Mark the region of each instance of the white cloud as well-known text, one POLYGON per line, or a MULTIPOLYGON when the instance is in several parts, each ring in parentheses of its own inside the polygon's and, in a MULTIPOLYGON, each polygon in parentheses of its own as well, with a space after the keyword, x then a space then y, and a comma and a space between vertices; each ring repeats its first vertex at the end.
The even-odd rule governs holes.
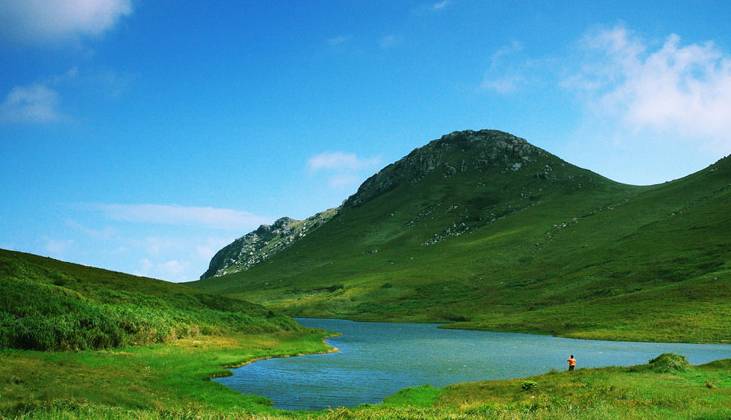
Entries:
POLYGON ((381 160, 378 158, 359 158, 355 153, 338 152, 325 152, 312 156, 308 161, 307 165, 309 169, 313 171, 326 170, 358 170, 368 168, 377 164, 381 160))
POLYGON ((493 68, 498 66, 505 57, 508 57, 519 52, 523 50, 523 45, 519 42, 514 40, 509 43, 497 49, 490 57, 490 64, 493 68))
POLYGON ((47 123, 59 121, 63 118, 58 109, 59 101, 59 96, 56 91, 43 84, 36 83, 30 85, 13 87, 0 104, 0 122, 9 123, 47 123))
POLYGON ((511 75, 493 79, 485 79, 481 82, 480 87, 485 90, 489 90, 501 94, 513 93, 519 89, 521 85, 525 83, 525 79, 519 75, 511 75))
POLYGON ((528 79, 525 74, 530 70, 533 70, 540 61, 536 60, 520 60, 516 61, 512 59, 523 50, 523 45, 517 41, 513 41, 496 50, 490 57, 490 64, 488 69, 485 73, 479 86, 481 90, 491 91, 503 95, 515 92, 528 83, 528 79))
POLYGON ((83 36, 97 36, 114 27, 121 17, 130 15, 133 9, 131 0, 8 0, 0 2, 0 38, 11 42, 34 43, 52 42, 61 40, 77 38, 83 36))
POLYGON ((336 46, 341 45, 347 42, 351 39, 351 35, 342 35, 342 34, 327 39, 326 41, 328 45, 332 46, 336 46))
POLYGON ((432 10, 436 11, 444 9, 446 7, 451 4, 451 0, 443 0, 432 4, 431 6, 432 10))
POLYGON ((307 167, 311 173, 315 173, 324 172, 328 177, 326 182, 329 187, 335 189, 341 189, 356 185, 363 180, 367 172, 374 170, 381 160, 379 157, 362 158, 353 153, 337 151, 338 152, 326 152, 315 155, 310 158, 307 163, 307 167))
POLYGON ((154 261, 147 258, 142 258, 139 263, 139 269, 135 271, 136 275, 178 282, 180 281, 193 280, 185 275, 189 268, 189 264, 183 261, 176 259, 172 259, 160 261, 154 261))
MULTIPOLYGON (((238 232, 228 237, 217 237, 188 232, 186 233, 171 233, 139 238, 131 237, 116 237, 113 241, 122 244, 116 248, 122 248, 118 258, 133 258, 133 263, 125 270, 138 275, 152 277, 175 282, 196 280, 206 270, 213 255, 244 232, 238 232)), ((105 240, 105 246, 109 246, 109 242, 105 240)))
POLYGON ((401 42, 401 37, 398 36, 393 34, 389 34, 382 37, 379 41, 379 46, 383 49, 387 49, 392 48, 400 44, 401 42))
POLYGON ((255 215, 248 212, 224 208, 179 206, 175 205, 145 204, 94 204, 91 208, 101 212, 109 218, 118 221, 172 225, 198 226, 221 229, 244 230, 254 228, 262 224, 270 222, 270 218, 255 215))
POLYGON ((666 135, 670 138, 681 137, 699 142, 702 146, 727 152, 731 151, 731 57, 711 42, 682 44, 679 35, 669 35, 661 45, 654 47, 638 37, 622 26, 595 32, 585 37, 582 44, 588 55, 582 63, 580 70, 564 81, 563 86, 579 94, 590 111, 600 118, 611 119, 636 133, 641 132, 666 135))

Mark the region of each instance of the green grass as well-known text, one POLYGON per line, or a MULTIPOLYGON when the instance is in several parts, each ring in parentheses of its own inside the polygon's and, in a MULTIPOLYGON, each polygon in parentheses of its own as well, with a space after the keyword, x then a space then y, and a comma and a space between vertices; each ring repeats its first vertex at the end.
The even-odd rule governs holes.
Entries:
POLYGON ((235 299, 209 295, 190 288, 161 281, 72 264, 28 254, 0 250, 0 348, 14 348, 44 350, 69 350, 111 348, 129 345, 172 341, 183 338, 204 335, 220 335, 236 333, 265 333, 301 330, 300 326, 292 319, 251 303, 235 299))
POLYGON ((579 369, 573 372, 553 372, 528 378, 467 383, 440 388, 425 386, 402 390, 379 404, 312 412, 289 412, 272 408, 266 399, 237 393, 215 383, 203 379, 221 372, 221 367, 260 357, 323 350, 322 332, 303 336, 290 333, 254 337, 242 335, 220 341, 212 337, 180 340, 175 343, 126 348, 118 352, 96 351, 54 353, 10 350, 0 351, 0 415, 12 418, 229 418, 286 418, 357 419, 488 418, 508 419, 527 418, 552 419, 668 419, 695 418, 724 419, 731 415, 731 358, 700 366, 690 366, 676 355, 664 355, 660 362, 641 366, 592 369, 579 369), (535 386, 525 389, 525 382, 534 382, 535 386))
POLYGON ((66 352, 48 352, 21 350, 0 350, 0 416, 16 417, 26 415, 32 418, 47 416, 94 418, 98 415, 120 418, 138 417, 135 413, 153 417, 166 414, 205 413, 211 415, 219 412, 272 414, 277 412, 265 398, 251 395, 242 395, 206 378, 229 374, 225 367, 238 366, 247 361, 267 357, 326 351, 327 347, 323 341, 325 332, 305 331, 264 334, 234 334, 227 337, 205 336, 181 339, 171 343, 126 347, 114 350, 66 352))
MULTIPOLYGON (((66 263, 31 255, 3 251, 0 256, 4 293, 2 310, 22 320, 16 308, 24 308, 24 315, 57 322, 63 316, 82 322, 94 308, 105 318, 114 307, 135 306, 140 312, 162 317, 162 321, 148 321, 148 325, 158 329, 172 321, 187 325, 210 325, 211 331, 171 337, 150 344, 133 339, 105 349, 85 349, 74 351, 40 351, 7 348, 0 350, 0 418, 54 419, 266 418, 320 418, 325 419, 380 418, 554 418, 559 419, 592 418, 727 418, 731 413, 731 359, 693 368, 677 356, 663 355, 648 365, 625 368, 580 369, 573 373, 551 373, 523 379, 469 383, 440 388, 425 386, 402 390, 380 404, 315 412, 289 412, 273 408, 267 399, 253 395, 243 395, 207 379, 229 373, 227 369, 261 358, 327 351, 324 332, 290 326, 292 321, 258 306, 233 299, 215 298, 182 286, 66 263), (14 293, 11 286, 24 286, 23 293, 14 293), (236 325, 245 314, 248 324, 236 325), (536 383, 525 391, 527 381, 536 383)), ((119 320, 108 318, 112 325, 119 320)))
POLYGON ((455 327, 547 333, 573 337, 659 341, 731 342, 731 158, 725 158, 709 168, 673 182, 643 187, 620 184, 568 163, 537 148, 531 148, 503 133, 488 132, 486 140, 470 141, 468 132, 429 144, 371 177, 329 222, 280 253, 250 270, 191 283, 201 290, 250 300, 295 315, 372 320, 453 322, 455 327), (523 162, 519 171, 510 170, 513 161, 523 162), (526 153, 530 160, 524 162, 519 153, 526 153), (442 240, 426 246, 435 236, 442 240))
POLYGON ((700 366, 668 370, 655 368, 652 364, 625 368, 579 369, 574 372, 555 372, 527 378, 459 384, 440 389, 424 387, 401 391, 396 397, 403 400, 403 404, 385 404, 359 409, 342 409, 329 417, 338 418, 492 418, 506 419, 527 418, 556 419, 681 419, 690 418, 723 419, 731 417, 731 359, 700 366), (408 397, 413 394, 416 402, 428 398, 427 405, 413 404, 408 397), (522 385, 527 382, 535 382, 535 386, 528 390, 522 385))

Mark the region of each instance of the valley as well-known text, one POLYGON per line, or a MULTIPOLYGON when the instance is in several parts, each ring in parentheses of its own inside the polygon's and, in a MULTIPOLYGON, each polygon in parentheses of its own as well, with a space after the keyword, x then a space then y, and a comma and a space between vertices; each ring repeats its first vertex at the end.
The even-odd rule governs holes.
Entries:
POLYGON ((190 285, 202 291, 247 299, 298 316, 325 317, 380 321, 449 322, 448 327, 534 332, 581 338, 657 341, 727 342, 731 339, 731 245, 731 161, 728 157, 699 172, 671 182, 649 186, 632 186, 618 183, 571 164, 510 134, 491 130, 454 132, 430 143, 373 175, 325 222, 260 263, 221 276, 207 277, 190 285))
MULTIPOLYGON (((340 206, 300 221, 284 217, 250 232, 218 252, 199 281, 181 284, 89 267, 16 251, 0 250, 0 416, 10 418, 443 418, 724 418, 731 415, 731 353, 688 343, 731 343, 731 160, 727 157, 697 173, 660 185, 638 186, 621 184, 571 164, 509 133, 491 130, 453 132, 427 144, 372 176, 340 206), (318 411, 284 410, 255 392, 238 392, 224 386, 237 377, 231 370, 249 363, 252 369, 280 363, 261 359, 296 356, 293 365, 315 358, 327 364, 348 354, 347 343, 359 335, 344 329, 342 354, 303 355, 338 351, 325 341, 345 325, 361 325, 336 319, 385 322, 372 351, 390 358, 378 343, 392 345, 413 335, 416 347, 404 347, 414 363, 444 364, 444 354, 421 355, 420 350, 447 346, 475 365, 468 376, 444 376, 435 387, 432 378, 418 377, 367 401, 340 408, 322 401, 318 411), (535 355, 522 366, 503 349, 494 356, 505 373, 489 374, 488 348, 501 349, 499 337, 531 343, 553 348, 549 362, 535 355), (575 372, 558 371, 567 352, 575 352, 588 362, 575 372), (387 343, 382 339, 390 328, 408 328, 387 343), (576 341, 547 335, 592 340, 561 347, 576 341), (315 321, 292 316, 327 318, 315 321)), ((347 380, 330 391, 334 394, 358 385, 347 380)), ((456 369, 445 364, 435 377, 456 369)), ((271 385, 292 389, 287 381, 271 385)))

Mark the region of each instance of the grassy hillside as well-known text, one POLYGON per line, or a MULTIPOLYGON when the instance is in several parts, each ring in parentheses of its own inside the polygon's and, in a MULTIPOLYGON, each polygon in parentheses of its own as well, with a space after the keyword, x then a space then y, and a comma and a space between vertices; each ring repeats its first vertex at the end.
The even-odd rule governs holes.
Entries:
POLYGON ((236 299, 209 295, 181 285, 68 263, 24 253, 0 250, 0 348, 13 348, 43 350, 69 350, 110 348, 128 345, 171 341, 186 337, 240 333, 268 333, 301 329, 293 319, 272 312, 260 306, 236 299))
POLYGON ((330 221, 270 259, 245 271, 192 283, 201 290, 248 299, 292 314, 375 320, 452 321, 457 327, 533 331, 577 337, 675 341, 731 341, 731 159, 727 158, 696 174, 665 184, 641 187, 620 184, 575 166, 504 132, 486 131, 452 133, 421 148, 369 178, 330 221))

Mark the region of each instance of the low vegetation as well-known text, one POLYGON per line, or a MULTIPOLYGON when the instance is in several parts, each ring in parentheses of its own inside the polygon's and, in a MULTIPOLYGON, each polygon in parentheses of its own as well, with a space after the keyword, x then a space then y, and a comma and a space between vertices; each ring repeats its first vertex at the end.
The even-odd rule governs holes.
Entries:
POLYGON ((525 418, 550 419, 674 419, 689 418, 724 419, 731 417, 731 359, 698 366, 687 365, 681 355, 663 355, 646 365, 595 369, 579 369, 573 372, 553 372, 529 378, 468 383, 439 388, 425 386, 402 390, 380 404, 311 412, 289 412, 272 408, 267 400, 259 397, 239 394, 213 382, 201 379, 222 373, 222 367, 261 357, 324 350, 322 334, 298 335, 290 333, 259 336, 240 335, 227 339, 208 338, 179 340, 172 344, 126 348, 117 352, 93 351, 55 353, 9 350, 0 352, 3 362, 0 366, 0 416, 15 418, 137 418, 141 419, 176 418, 227 418, 406 419, 442 418, 461 419, 484 418, 510 419, 525 418))
POLYGON ((48 352, 21 350, 0 350, 0 418, 142 418, 211 416, 224 413, 228 416, 249 417, 252 413, 271 414, 276 412, 267 400, 261 397, 241 394, 206 378, 228 374, 226 367, 234 367, 251 360, 262 358, 325 351, 324 332, 300 332, 257 334, 233 333, 227 336, 203 336, 184 338, 170 342, 105 350, 66 352, 48 352))
POLYGON ((0 250, 0 348, 51 350, 109 349, 123 346, 174 341, 181 338, 236 333, 268 333, 280 331, 294 331, 301 328, 293 319, 241 300, 210 295, 185 287, 161 281, 72 264, 28 254, 0 250))

